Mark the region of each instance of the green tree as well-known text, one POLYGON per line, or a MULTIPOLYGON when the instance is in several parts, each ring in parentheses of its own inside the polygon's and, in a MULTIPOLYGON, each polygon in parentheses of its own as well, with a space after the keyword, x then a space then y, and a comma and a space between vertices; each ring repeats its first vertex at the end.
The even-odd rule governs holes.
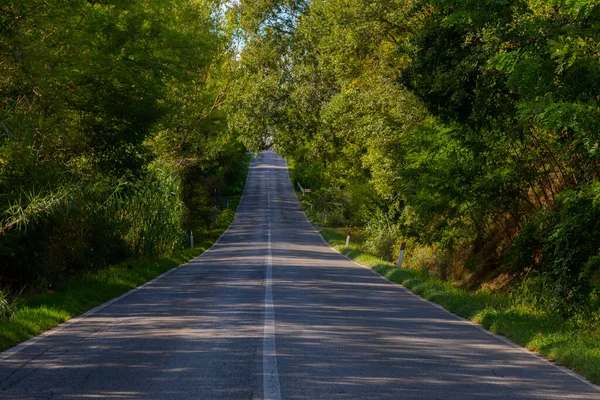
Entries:
POLYGON ((208 199, 211 182, 236 179, 231 173, 241 158, 242 149, 227 128, 226 116, 221 110, 227 93, 230 66, 226 33, 221 30, 220 1, 184 0, 86 1, 57 2, 12 0, 2 8, 0 103, 3 111, 0 138, 0 253, 3 276, 16 282, 50 281, 77 270, 100 267, 129 255, 152 256, 168 253, 181 244, 183 228, 203 229, 194 213, 215 214, 215 204, 200 211, 185 208, 199 202, 198 197, 208 199))

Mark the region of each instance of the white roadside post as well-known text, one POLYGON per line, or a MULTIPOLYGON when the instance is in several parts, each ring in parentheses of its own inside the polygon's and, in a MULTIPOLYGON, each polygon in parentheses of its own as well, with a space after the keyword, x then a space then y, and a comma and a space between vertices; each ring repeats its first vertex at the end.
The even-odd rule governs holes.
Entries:
POLYGON ((194 239, 193 232, 194 231, 190 230, 190 248, 194 248, 194 239))
POLYGON ((405 252, 406 242, 402 242, 401 244, 400 251, 397 264, 398 268, 401 268, 404 255, 405 252))
POLYGON ((349 229, 347 234, 345 247, 347 248, 349 245, 350 240, 351 232, 349 229))
POLYGON ((297 184, 300 189, 302 193, 303 198, 305 194, 306 193, 311 193, 311 189, 304 189, 298 181, 297 184))

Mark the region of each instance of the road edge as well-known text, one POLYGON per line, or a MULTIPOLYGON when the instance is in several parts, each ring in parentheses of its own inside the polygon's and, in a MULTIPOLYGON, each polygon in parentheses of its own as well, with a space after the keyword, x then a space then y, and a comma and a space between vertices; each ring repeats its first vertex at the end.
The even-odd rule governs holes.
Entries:
POLYGON ((146 282, 122 294, 85 312, 51 328, 6 350, 0 352, 0 361, 6 360, 18 353, 40 341, 59 332, 68 327, 79 322, 141 289, 152 284, 173 272, 183 267, 188 265, 213 250, 216 245, 218 245, 222 237, 227 234, 232 225, 236 222, 238 211, 246 193, 248 178, 254 157, 251 159, 243 190, 232 221, 210 247, 197 256, 184 263, 177 266, 146 282))
MULTIPOLYGON (((333 252, 358 266, 368 270, 376 276, 393 285, 398 287, 407 293, 447 313, 453 317, 503 342, 524 353, 534 357, 546 363, 600 392, 600 386, 593 383, 578 373, 547 358, 522 346, 503 336, 494 333, 486 329, 482 326, 472 321, 459 316, 446 309, 441 305, 432 301, 422 297, 412 291, 401 284, 390 280, 371 268, 355 261, 333 248, 326 240, 310 221, 303 209, 302 212, 307 222, 324 243, 333 252)), ((286 169, 288 173, 288 178, 291 184, 287 159, 284 159, 286 164, 286 169)), ((299 204, 301 204, 297 195, 292 184, 292 189, 299 204)))

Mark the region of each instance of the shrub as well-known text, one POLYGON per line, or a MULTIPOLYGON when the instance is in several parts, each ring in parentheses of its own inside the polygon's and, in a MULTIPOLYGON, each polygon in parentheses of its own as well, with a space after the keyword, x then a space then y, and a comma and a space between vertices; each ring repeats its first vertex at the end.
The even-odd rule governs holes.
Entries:
POLYGON ((0 290, 0 320, 9 320, 15 317, 15 308, 16 298, 10 298, 9 294, 5 291, 0 290))
POLYGON ((558 197, 553 209, 541 209, 530 218, 519 236, 514 242, 512 249, 512 266, 517 269, 536 272, 535 285, 527 282, 528 287, 534 288, 539 295, 548 298, 537 302, 556 309, 565 316, 570 316, 589 308, 598 307, 591 300, 597 287, 600 270, 600 182, 595 182, 590 185, 582 186, 576 189, 563 191, 558 197))
POLYGON ((378 209, 373 214, 365 227, 366 245, 367 251, 371 252, 381 258, 388 261, 394 261, 397 254, 395 247, 400 240, 400 235, 395 226, 391 225, 387 217, 384 212, 378 209))
POLYGON ((154 257, 170 254, 182 241, 184 233, 181 226, 184 208, 180 198, 180 185, 174 171, 167 167, 154 164, 150 167, 148 176, 129 190, 129 196, 120 198, 119 205, 127 224, 127 230, 124 237, 134 253, 141 257, 154 257))

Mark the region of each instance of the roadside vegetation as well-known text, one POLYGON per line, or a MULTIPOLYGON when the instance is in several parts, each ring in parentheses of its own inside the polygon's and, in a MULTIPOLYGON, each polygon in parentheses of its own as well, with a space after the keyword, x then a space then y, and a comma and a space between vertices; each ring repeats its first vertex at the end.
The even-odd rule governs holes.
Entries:
POLYGON ((393 263, 381 259, 368 251, 368 246, 363 235, 356 231, 352 232, 350 247, 345 248, 345 242, 347 229, 321 228, 320 232, 330 245, 340 252, 358 263, 369 267, 393 282, 399 283, 424 298, 439 304, 451 312, 481 325, 488 330, 508 338, 517 343, 581 374, 593 383, 600 384, 600 329, 597 322, 581 318, 564 319, 551 310, 539 306, 529 293, 522 291, 495 291, 483 288, 475 291, 467 290, 433 275, 421 266, 418 255, 411 254, 410 247, 403 268, 399 268, 393 263))
POLYGON ((264 0, 255 5, 239 4, 239 27, 245 43, 239 67, 244 70, 236 92, 238 107, 231 123, 248 133, 242 139, 251 148, 273 141, 277 150, 291 161, 294 169, 293 181, 312 191, 303 198, 316 226, 354 227, 365 237, 361 250, 389 263, 395 261, 401 242, 407 242, 410 278, 399 271, 389 271, 410 286, 413 280, 428 282, 423 288, 440 286, 454 295, 438 295, 453 309, 465 308, 461 313, 577 369, 597 382, 598 350, 593 343, 600 343, 600 154, 600 3, 595 0, 505 1, 401 0, 294 0, 286 1, 264 0), (496 302, 506 297, 512 300, 495 315, 496 302), (570 356, 589 361, 571 362, 570 356), (529 329, 539 325, 543 333, 529 329))
POLYGON ((105 267, 97 271, 88 271, 65 279, 57 286, 37 294, 22 293, 20 298, 7 298, 7 305, 0 297, 0 310, 4 315, 0 322, 0 351, 11 347, 91 309, 140 285, 196 257, 212 246, 216 240, 227 228, 233 220, 237 206, 241 197, 241 193, 227 199, 229 207, 220 211, 214 224, 208 229, 196 232, 194 248, 180 249, 168 256, 149 259, 139 259, 133 258, 112 266, 105 267))
MULTIPOLYGON (((43 0, 14 0, 0 8, 0 256, 0 319, 9 320, 20 312, 15 299, 26 302, 133 260, 156 260, 178 254, 185 246, 189 230, 197 237, 218 227, 218 214, 243 185, 243 152, 261 150, 271 145, 294 164, 294 182, 313 191, 304 199, 316 225, 358 228, 364 237, 362 250, 390 263, 395 259, 401 242, 408 242, 407 265, 411 271, 425 271, 434 283, 495 302, 496 295, 531 308, 536 323, 570 328, 600 342, 600 58, 600 1, 592 0, 457 1, 453 0, 297 0, 223 1, 135 0, 50 2, 43 0)), ((532 346, 544 351, 544 341, 532 346)))
POLYGON ((156 258, 169 255, 182 248, 189 230, 211 229, 223 199, 242 186, 243 157, 245 150, 230 130, 222 107, 230 71, 227 34, 220 28, 219 3, 145 0, 100 2, 78 1, 54 3, 40 0, 10 2, 2 8, 0 85, 0 286, 13 293, 49 290, 75 275, 98 270, 130 258, 156 258))
POLYGON ((232 208, 243 187, 248 160, 243 158, 246 150, 228 126, 228 93, 235 60, 220 1, 136 0, 48 2, 44 0, 14 0, 0 7, 0 234, 0 347, 5 348, 129 289, 200 252, 204 246, 184 251, 189 244, 189 231, 193 231, 197 243, 211 239, 224 228, 222 217, 231 217, 224 209, 232 208))

